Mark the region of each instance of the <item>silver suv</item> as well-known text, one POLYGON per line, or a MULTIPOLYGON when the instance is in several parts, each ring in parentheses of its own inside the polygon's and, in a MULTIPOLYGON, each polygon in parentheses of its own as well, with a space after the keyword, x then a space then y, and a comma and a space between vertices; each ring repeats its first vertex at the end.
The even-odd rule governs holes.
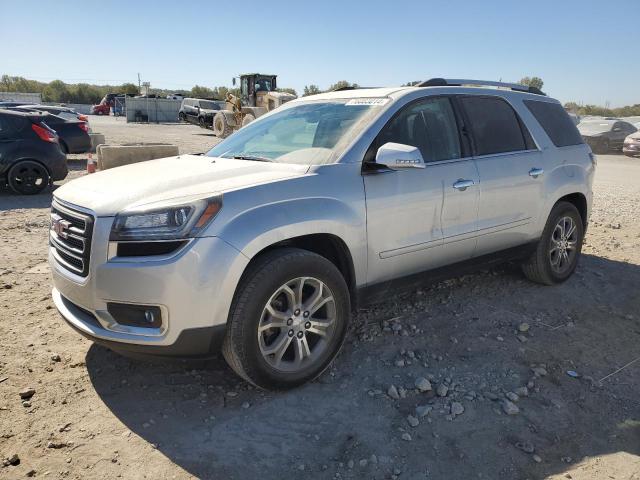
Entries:
POLYGON ((312 379, 325 370, 342 346, 352 309, 399 286, 411 286, 450 265, 500 258, 521 260, 526 277, 548 286, 565 281, 576 268, 591 208, 595 159, 562 106, 539 91, 518 85, 476 81, 433 79, 414 87, 341 90, 295 100, 251 123, 214 147, 206 156, 185 155, 126 166, 77 179, 56 190, 52 206, 49 259, 53 272, 53 299, 62 316, 79 333, 114 350, 169 356, 203 356, 221 349, 230 366, 249 382, 264 388, 288 388, 312 379))

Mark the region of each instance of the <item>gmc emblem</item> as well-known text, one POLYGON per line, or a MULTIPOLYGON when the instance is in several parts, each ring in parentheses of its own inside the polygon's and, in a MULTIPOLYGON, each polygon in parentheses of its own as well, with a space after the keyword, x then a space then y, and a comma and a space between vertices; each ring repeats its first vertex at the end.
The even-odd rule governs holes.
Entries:
POLYGON ((51 219, 51 229, 55 232, 57 236, 63 239, 68 238, 68 230, 72 223, 63 219, 59 216, 54 214, 51 219))

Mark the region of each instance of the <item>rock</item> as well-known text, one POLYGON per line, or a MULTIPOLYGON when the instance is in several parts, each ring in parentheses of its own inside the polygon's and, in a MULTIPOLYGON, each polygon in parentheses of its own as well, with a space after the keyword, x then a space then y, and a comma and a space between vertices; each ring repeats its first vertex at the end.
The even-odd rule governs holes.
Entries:
POLYGON ((537 463, 541 463, 542 462, 542 458, 539 455, 535 454, 532 456, 533 460, 537 463))
POLYGON ((401 439, 405 441, 411 441, 412 439, 411 435, 410 434, 405 432, 405 433, 402 434, 401 439))
POLYGON ((19 392, 19 395, 21 399, 27 400, 31 398, 36 392, 36 390, 35 389, 31 387, 27 387, 19 392))
POLYGON ((420 406, 416 406, 416 414, 418 418, 420 418, 424 417, 430 413, 433 409, 434 408, 430 405, 424 405, 420 406))
POLYGON ((361 459, 359 462, 360 467, 366 467, 368 463, 368 460, 366 459, 361 459))
POLYGON ((508 400, 504 400, 502 403, 502 408, 504 412, 508 415, 515 415, 519 413, 519 408, 512 402, 508 400))
POLYGON ((510 401, 515 402, 519 401, 519 397, 516 393, 512 392, 507 392, 505 395, 505 397, 509 399, 510 401))
POLYGON ((14 454, 9 457, 6 458, 3 463, 6 466, 16 466, 20 464, 20 459, 18 455, 19 454, 14 454))
POLYGON ((494 393, 489 391, 485 391, 484 393, 483 391, 483 396, 489 400, 494 401, 498 399, 499 398, 498 395, 494 393))
POLYGON ((519 396, 520 397, 527 397, 529 393, 528 390, 529 389, 525 386, 521 386, 523 387, 520 387, 515 390, 515 394, 519 396))
POLYGON ((424 392, 431 391, 432 389, 431 383, 426 378, 422 377, 418 377, 415 381, 415 386, 420 392, 424 392))
POLYGON ((415 428, 416 427, 419 425, 419 419, 411 415, 408 415, 407 418, 407 422, 410 426, 415 428))
POLYGON ((55 362, 60 362, 61 360, 61 356, 58 354, 54 354, 51 356, 51 360, 55 362))
POLYGON ((388 388, 387 393, 387 395, 393 399, 397 400, 401 397, 400 396, 397 389, 394 385, 392 385, 388 388))
POLYGON ((530 327, 528 323, 524 322, 525 323, 521 323, 518 327, 519 332, 525 333, 529 331, 530 327))
POLYGON ((542 367, 534 367, 531 369, 535 376, 537 377, 541 377, 546 376, 548 372, 547 372, 546 368, 542 367))
POLYGON ((54 449, 60 449, 65 447, 68 445, 67 442, 59 442, 49 441, 47 444, 47 448, 54 449))
POLYGON ((348 461, 347 466, 350 470, 351 469, 354 467, 355 463, 352 459, 348 461))
POLYGON ((453 402, 450 407, 450 411, 451 415, 456 416, 461 415, 464 411, 464 407, 461 403, 457 402, 453 402))
POLYGON ((449 388, 444 384, 440 384, 437 388, 437 395, 441 397, 446 397, 448 393, 449 388))
POLYGON ((527 337, 521 334, 519 334, 515 337, 522 343, 524 343, 528 341, 527 337))
POLYGON ((528 442, 516 442, 515 445, 516 447, 524 452, 529 454, 534 453, 535 449, 534 445, 532 443, 528 442))
POLYGON ((405 361, 404 359, 400 359, 395 361, 395 366, 398 367, 404 367, 405 365, 405 361))
POLYGON ((243 402, 242 407, 243 409, 247 409, 251 407, 250 406, 249 402, 243 402))
POLYGON ((31 402, 27 400, 23 400, 25 401, 22 401, 22 406, 26 408, 28 408, 32 406, 31 402))

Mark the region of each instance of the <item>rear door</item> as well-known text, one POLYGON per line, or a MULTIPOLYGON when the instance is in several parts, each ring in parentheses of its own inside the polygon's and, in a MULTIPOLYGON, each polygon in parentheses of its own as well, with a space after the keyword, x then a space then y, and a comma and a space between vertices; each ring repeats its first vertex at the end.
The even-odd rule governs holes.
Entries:
POLYGON ((532 227, 535 223, 543 192, 544 167, 542 154, 536 146, 530 134, 514 109, 505 99, 495 96, 463 96, 460 100, 474 145, 474 159, 479 173, 479 200, 477 241, 476 256, 482 255, 523 244, 529 241, 534 234, 532 227))
POLYGON ((449 97, 426 97, 405 106, 385 125, 368 151, 365 161, 374 159, 376 150, 385 143, 391 142, 414 146, 420 149, 426 164, 425 169, 412 169, 364 175, 367 210, 368 258, 368 283, 373 284, 440 266, 456 259, 462 250, 470 257, 476 240, 467 238, 475 231, 478 202, 477 173, 471 157, 465 155, 465 149, 460 139, 457 118, 449 97), (446 255, 442 248, 444 234, 448 237, 457 237, 459 243, 446 255), (461 179, 471 183, 465 189, 453 187, 461 179))

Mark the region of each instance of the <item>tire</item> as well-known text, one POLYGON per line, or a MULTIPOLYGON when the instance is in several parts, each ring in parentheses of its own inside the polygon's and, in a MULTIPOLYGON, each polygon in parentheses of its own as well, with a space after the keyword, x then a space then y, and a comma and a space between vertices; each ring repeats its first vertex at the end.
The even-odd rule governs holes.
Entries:
POLYGON ((221 138, 225 138, 229 136, 233 131, 232 127, 229 124, 226 117, 223 112, 219 112, 214 115, 213 121, 212 128, 215 135, 221 138))
POLYGON ((204 117, 199 117, 198 119, 198 123, 200 127, 200 128, 207 129, 204 117))
POLYGON ((184 113, 180 112, 179 115, 179 120, 180 122, 184 122, 186 121, 184 113))
POLYGON ((348 288, 342 275, 335 265, 323 257, 314 253, 294 248, 282 248, 267 253, 252 264, 243 276, 233 300, 228 320, 227 329, 222 351, 227 362, 236 373, 255 386, 266 389, 286 389, 298 386, 319 376, 330 364, 342 346, 348 326, 350 314, 350 302, 348 288), (304 292, 299 303, 288 300, 300 297, 287 295, 282 289, 289 285, 291 294, 298 291, 304 292), (303 311, 306 305, 309 311, 303 311))
MULTIPOLYGON (((558 202, 551 211, 541 237, 533 254, 522 266, 523 272, 528 279, 534 282, 546 285, 554 285, 566 281, 574 272, 579 260, 584 236, 584 229, 582 217, 577 209, 573 204, 566 202, 558 202), (567 241, 561 240, 560 244, 565 243, 567 257, 565 260, 561 253, 562 249, 558 249, 558 243, 554 240, 562 237, 560 223, 562 219, 570 219, 575 227, 572 234, 567 237, 567 241), (569 249, 570 244, 574 244, 573 249, 569 249), (555 253, 552 252, 555 247, 555 253)), ((568 233, 571 228, 567 227, 563 230, 568 233)))
POLYGON ((10 168, 7 177, 8 183, 10 187, 15 193, 23 195, 33 195, 41 192, 50 184, 50 175, 46 168, 38 162, 31 160, 24 160, 18 162, 10 168))
POLYGON ((252 114, 246 114, 243 118, 242 123, 242 127, 244 127, 250 123, 255 120, 255 116, 252 114))

